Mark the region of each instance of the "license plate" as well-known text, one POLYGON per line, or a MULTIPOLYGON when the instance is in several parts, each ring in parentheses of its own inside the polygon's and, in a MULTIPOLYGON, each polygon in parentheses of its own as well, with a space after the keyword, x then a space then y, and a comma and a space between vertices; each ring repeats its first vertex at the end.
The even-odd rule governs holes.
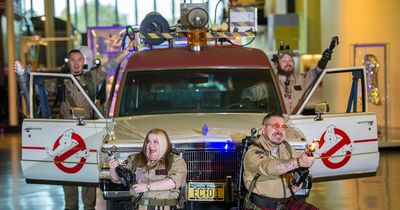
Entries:
POLYGON ((224 201, 224 183, 222 182, 189 182, 188 185, 188 200, 191 201, 224 201))

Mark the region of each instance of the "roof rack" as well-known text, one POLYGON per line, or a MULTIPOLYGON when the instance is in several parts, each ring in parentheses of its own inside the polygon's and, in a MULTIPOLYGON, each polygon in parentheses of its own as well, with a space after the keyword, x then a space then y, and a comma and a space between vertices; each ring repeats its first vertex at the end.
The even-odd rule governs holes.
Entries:
MULTIPOLYGON (((248 37, 255 37, 257 33, 253 32, 207 32, 206 36, 208 40, 228 39, 234 39, 248 37)), ((142 38, 151 39, 178 39, 187 38, 187 33, 177 32, 172 32, 168 33, 139 33, 139 38, 144 39, 142 38)))

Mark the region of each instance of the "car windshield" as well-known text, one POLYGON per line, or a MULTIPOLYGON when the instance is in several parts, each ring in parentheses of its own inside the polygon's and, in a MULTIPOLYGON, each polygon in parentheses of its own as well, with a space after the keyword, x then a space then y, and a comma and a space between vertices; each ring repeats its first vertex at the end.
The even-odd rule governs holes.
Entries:
POLYGON ((119 110, 119 116, 125 116, 143 114, 178 113, 224 112, 281 112, 281 108, 278 99, 276 90, 271 77, 271 72, 267 69, 180 69, 178 70, 171 70, 133 71, 127 72, 126 80, 124 84, 119 110))

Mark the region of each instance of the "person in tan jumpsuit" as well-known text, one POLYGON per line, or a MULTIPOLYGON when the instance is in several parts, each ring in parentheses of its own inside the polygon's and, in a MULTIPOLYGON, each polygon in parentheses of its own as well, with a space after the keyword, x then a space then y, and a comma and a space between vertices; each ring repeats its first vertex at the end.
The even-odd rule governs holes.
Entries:
MULTIPOLYGON (((92 101, 95 103, 97 86, 106 79, 108 72, 117 68, 119 63, 128 56, 130 51, 135 48, 133 40, 131 41, 126 48, 117 54, 111 59, 103 65, 97 68, 89 68, 85 70, 86 60, 92 62, 93 58, 86 57, 91 55, 87 55, 79 50, 84 48, 70 50, 68 54, 68 61, 65 67, 67 72, 72 74, 79 82, 92 101)), ((71 119, 71 108, 81 108, 85 110, 85 119, 92 119, 96 118, 90 104, 84 96, 71 80, 67 79, 61 81, 64 86, 64 99, 60 104, 60 112, 61 118, 67 119, 71 119)), ((78 186, 65 186, 63 188, 65 196, 65 210, 79 210, 78 201, 78 186)), ((82 200, 84 204, 84 210, 90 210, 95 209, 96 201, 96 187, 88 187, 82 186, 82 200)), ((17 75, 18 82, 21 88, 27 93, 29 92, 29 86, 27 82, 29 72, 21 66, 21 63, 17 60, 14 64, 14 70, 17 75)), ((45 90, 50 94, 54 94, 57 92, 56 88, 57 84, 52 84, 45 90)), ((28 103, 29 98, 26 94, 25 99, 28 103)))
POLYGON ((271 113, 264 117, 261 128, 261 136, 250 146, 245 154, 243 165, 244 165, 243 181, 246 187, 250 192, 250 199, 254 204, 253 209, 281 209, 291 198, 291 191, 295 192, 301 189, 302 185, 298 186, 291 186, 288 181, 290 175, 293 170, 299 167, 311 167, 315 159, 304 153, 298 155, 289 144, 284 143, 285 135, 285 131, 287 128, 283 115, 275 113, 271 113), (254 188, 251 191, 250 186, 255 176, 258 175, 254 188), (289 147, 292 151, 288 151, 289 147))
POLYGON ((328 62, 331 58, 332 51, 328 49, 324 51, 320 60, 315 68, 309 71, 305 74, 295 73, 294 70, 294 66, 293 53, 290 49, 288 45, 283 50, 283 43, 281 43, 281 47, 277 54, 273 55, 272 61, 273 61, 276 67, 275 75, 276 74, 282 96, 285 104, 286 110, 288 114, 292 114, 299 102, 302 98, 305 92, 326 67, 328 62))
MULTIPOLYGON (((116 55, 109 61, 99 68, 93 69, 85 73, 83 72, 84 60, 83 54, 77 49, 71 50, 68 54, 68 60, 67 65, 71 74, 73 74, 87 93, 89 88, 96 90, 96 87, 106 79, 108 72, 116 68, 121 61, 129 54, 129 49, 133 47, 133 42, 131 42, 128 47, 116 55), (88 77, 91 77, 91 82, 88 82, 88 77), (87 87, 90 85, 94 87, 87 87)), ((63 118, 70 119, 70 111, 71 107, 81 108, 85 109, 85 119, 92 119, 96 118, 88 101, 75 85, 69 80, 64 80, 65 100, 60 103, 60 113, 63 118)), ((78 202, 78 186, 63 186, 65 197, 65 209, 77 210, 79 209, 78 202)), ((95 209, 96 201, 96 187, 90 187, 82 186, 82 199, 85 210, 90 210, 95 209)), ((95 96, 93 96, 90 100, 94 100, 95 96)))
MULTIPOLYGON (((324 51, 322 56, 316 67, 305 74, 295 73, 294 70, 294 66, 293 53, 287 44, 286 48, 285 50, 281 41, 281 46, 277 53, 273 55, 272 62, 276 65, 275 73, 285 105, 286 113, 291 114, 295 114, 293 112, 306 91, 315 80, 322 72, 325 69, 328 62, 331 58, 332 51, 328 49, 324 51)), ((264 82, 259 82, 250 87, 245 88, 242 92, 241 99, 248 104, 248 101, 254 102, 262 100, 268 97, 268 91, 267 86, 264 82)))
MULTIPOLYGON (((130 189, 133 199, 140 198, 137 202, 139 210, 150 210, 154 209, 165 210, 174 209, 178 204, 178 199, 180 195, 180 188, 185 185, 187 170, 187 165, 183 158, 173 152, 170 140, 166 132, 161 129, 152 129, 147 134, 145 138, 142 151, 137 154, 132 154, 127 158, 125 167, 131 169, 136 176, 136 184, 133 184, 130 189)), ((120 183, 121 179, 116 172, 116 168, 119 164, 118 160, 113 160, 109 161, 110 167, 110 174, 112 182, 120 183)))

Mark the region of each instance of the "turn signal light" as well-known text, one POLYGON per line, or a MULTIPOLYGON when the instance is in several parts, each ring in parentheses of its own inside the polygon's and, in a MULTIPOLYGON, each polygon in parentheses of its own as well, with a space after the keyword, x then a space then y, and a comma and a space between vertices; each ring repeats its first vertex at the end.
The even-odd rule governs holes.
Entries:
POLYGON ((207 46, 207 34, 206 30, 196 29, 192 30, 191 29, 188 33, 188 39, 187 37, 188 46, 189 46, 191 50, 196 51, 196 52, 201 50, 202 48, 207 46))

